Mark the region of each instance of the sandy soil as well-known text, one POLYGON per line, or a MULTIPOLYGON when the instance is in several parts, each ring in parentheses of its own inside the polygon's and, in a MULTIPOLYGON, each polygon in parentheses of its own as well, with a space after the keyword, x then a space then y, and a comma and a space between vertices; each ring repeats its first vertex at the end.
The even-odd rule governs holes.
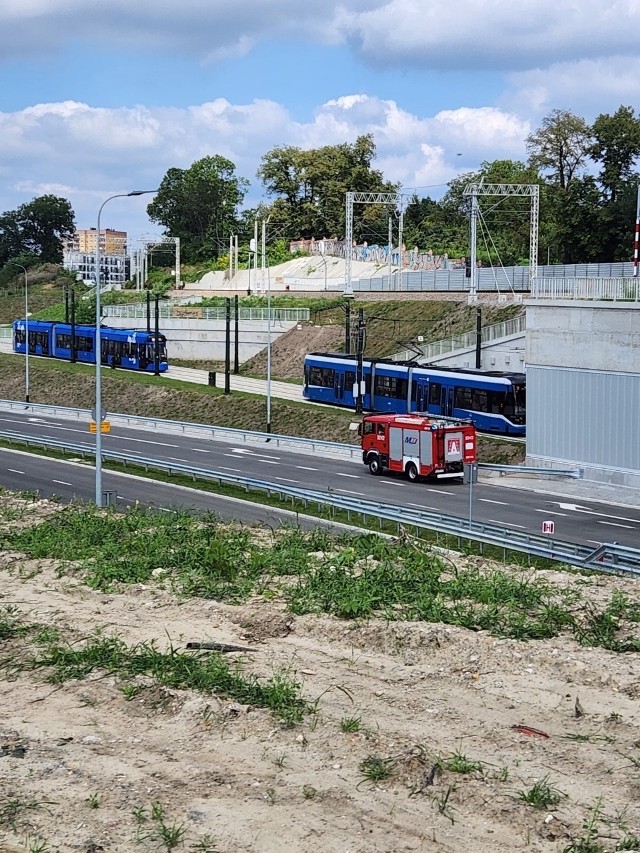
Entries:
MULTIPOLYGON (((144 678, 141 691, 128 701, 117 681, 97 674, 56 687, 44 682, 45 672, 12 673, 10 666, 25 652, 23 639, 0 640, 0 851, 40 851, 124 853, 173 849, 162 838, 161 827, 184 829, 178 850, 272 853, 364 853, 410 851, 498 853, 514 851, 613 851, 640 831, 640 714, 640 677, 637 656, 583 648, 568 639, 523 643, 436 624, 371 622, 356 624, 325 617, 292 617, 274 601, 255 600, 240 608, 202 600, 177 601, 159 582, 108 595, 93 591, 71 576, 58 576, 51 561, 27 561, 19 554, 4 553, 0 560, 0 608, 11 606, 30 620, 59 627, 80 641, 99 626, 131 643, 155 639, 161 648, 208 640, 245 645, 255 650, 238 655, 247 671, 267 676, 283 665, 295 672, 316 711, 301 725, 285 728, 269 712, 189 691, 165 690, 144 678), (556 808, 537 810, 518 797, 543 778, 563 794, 556 808), (364 779, 360 764, 372 756, 390 760, 392 776, 373 784, 364 779), (479 765, 468 774, 446 768, 455 754, 479 765), (576 846, 582 838, 600 846, 576 846), (153 803, 163 811, 152 819, 153 803)), ((606 577, 587 581, 558 571, 547 576, 558 584, 579 583, 595 602, 615 586, 637 600, 634 581, 606 577)))

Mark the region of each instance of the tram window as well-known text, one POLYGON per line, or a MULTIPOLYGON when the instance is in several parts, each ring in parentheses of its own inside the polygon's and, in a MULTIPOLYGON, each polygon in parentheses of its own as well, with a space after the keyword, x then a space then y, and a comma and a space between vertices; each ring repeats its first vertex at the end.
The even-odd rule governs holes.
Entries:
POLYGON ((440 383, 430 383, 429 388, 429 404, 435 405, 439 405, 441 400, 441 396, 442 386, 440 383))
POLYGON ((345 388, 350 389, 352 388, 356 381, 356 376, 355 372, 351 371, 345 371, 345 388))
POLYGON ((473 405, 473 400, 472 389, 458 386, 454 389, 454 406, 457 408, 472 409, 473 405))
POLYGON ((333 387, 335 371, 329 368, 324 368, 312 366, 309 375, 309 384, 324 387, 333 387))
POLYGON ((402 378, 383 376, 376 376, 375 383, 375 395, 383 396, 400 399, 406 397, 407 389, 407 380, 402 378))
POLYGON ((488 412, 488 395, 486 390, 480 389, 476 389, 473 393, 473 402, 472 407, 474 411, 483 412, 488 412))
POLYGON ((25 342, 25 331, 22 329, 17 329, 15 332, 15 340, 16 344, 24 344, 25 342))

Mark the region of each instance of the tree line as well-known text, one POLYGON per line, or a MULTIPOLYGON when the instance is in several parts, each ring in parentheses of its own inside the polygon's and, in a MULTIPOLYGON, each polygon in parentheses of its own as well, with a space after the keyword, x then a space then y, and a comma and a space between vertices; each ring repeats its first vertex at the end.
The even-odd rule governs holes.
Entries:
MULTIPOLYGON (((484 161, 478 170, 454 178, 441 198, 410 196, 403 211, 403 244, 456 258, 469 253, 469 198, 464 191, 472 183, 537 184, 540 189, 539 263, 569 263, 628 260, 631 256, 640 175, 635 167, 640 153, 640 119, 631 106, 621 106, 612 114, 600 114, 592 124, 567 110, 553 109, 526 141, 527 161, 507 160, 484 161)), ((276 146, 262 157, 257 174, 268 200, 254 208, 242 208, 251 182, 236 174, 236 164, 219 155, 206 156, 185 169, 169 168, 147 210, 150 220, 163 228, 166 236, 180 238, 183 263, 225 262, 231 236, 236 234, 246 253, 256 220, 268 221, 269 242, 302 239, 341 238, 345 231, 345 194, 349 191, 399 194, 402 189, 373 167, 376 151, 373 135, 361 135, 354 142, 309 149, 287 146, 276 146)), ((58 263, 62 260, 62 241, 73 233, 76 218, 67 200, 47 194, 0 216, 0 266, 25 255, 58 263)), ((529 255, 529 198, 508 196, 481 202, 477 257, 492 263, 527 263, 529 255)), ((354 205, 353 232, 356 243, 387 245, 390 216, 397 241, 399 211, 383 204, 354 205)))

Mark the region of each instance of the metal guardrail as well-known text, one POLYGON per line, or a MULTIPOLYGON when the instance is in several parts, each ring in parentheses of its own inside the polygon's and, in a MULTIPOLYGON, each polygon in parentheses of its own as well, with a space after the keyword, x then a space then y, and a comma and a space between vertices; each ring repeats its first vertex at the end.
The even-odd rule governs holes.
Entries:
MULTIPOLYGON (((103 450, 102 456, 104 460, 140 466, 147 470, 161 470, 171 474, 182 474, 192 478, 230 484, 281 496, 302 502, 306 509, 310 504, 345 511, 350 522, 353 515, 366 519, 375 519, 381 528, 383 520, 396 524, 399 531, 408 527, 430 530, 460 539, 472 540, 500 548, 505 552, 516 551, 586 569, 593 568, 607 572, 622 572, 640 577, 640 550, 612 543, 603 543, 595 548, 527 533, 511 528, 431 511, 419 511, 409 506, 398 506, 344 496, 332 492, 307 489, 179 463, 113 451, 103 450)), ((89 445, 65 442, 6 431, 0 431, 0 438, 11 442, 72 452, 81 456, 95 457, 95 449, 89 445)))
MULTIPOLYGON (((263 445, 268 444, 273 447, 287 447, 291 449, 316 451, 337 458, 361 459, 361 449, 359 445, 352 445, 335 442, 254 431, 249 431, 212 425, 159 419, 148 417, 109 412, 108 419, 111 423, 122 426, 142 426, 165 435, 175 433, 247 444, 251 443, 263 445)), ((0 399, 0 410, 29 412, 35 415, 48 415, 78 421, 88 422, 90 414, 87 409, 39 404, 0 399)))
POLYGON ((478 463, 478 467, 485 470, 494 470, 499 472, 503 475, 516 474, 531 474, 543 476, 561 476, 574 479, 582 479, 584 476, 584 468, 562 469, 558 469, 537 467, 521 465, 509 465, 493 463, 478 463))

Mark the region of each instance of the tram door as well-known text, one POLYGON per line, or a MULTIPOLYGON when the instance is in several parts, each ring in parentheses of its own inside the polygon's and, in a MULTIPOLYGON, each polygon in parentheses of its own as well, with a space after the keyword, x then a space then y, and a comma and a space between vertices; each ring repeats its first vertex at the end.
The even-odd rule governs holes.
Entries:
POLYGON ((446 417, 450 417, 453 416, 454 400, 454 387, 447 387, 443 385, 441 391, 441 414, 446 417))
POLYGON ((339 371, 335 371, 334 378, 334 392, 336 400, 342 400, 344 396, 345 380, 344 373, 339 371))
POLYGON ((414 379, 416 385, 415 392, 415 411, 420 412, 426 412, 429 398, 429 386, 428 382, 416 381, 414 379))

